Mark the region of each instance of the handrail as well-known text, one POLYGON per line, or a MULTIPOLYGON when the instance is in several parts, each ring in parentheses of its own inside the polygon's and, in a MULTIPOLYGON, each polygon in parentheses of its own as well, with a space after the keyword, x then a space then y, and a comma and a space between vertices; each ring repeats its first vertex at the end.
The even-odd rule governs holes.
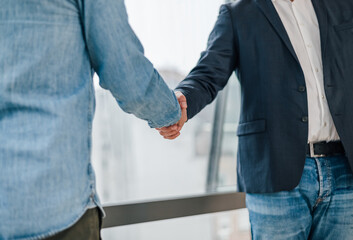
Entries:
POLYGON ((108 228, 155 221, 191 216, 235 210, 245 208, 245 194, 236 192, 228 192, 230 193, 207 194, 190 197, 155 201, 130 203, 109 206, 105 206, 104 209, 106 213, 106 218, 103 219, 103 228, 108 228))

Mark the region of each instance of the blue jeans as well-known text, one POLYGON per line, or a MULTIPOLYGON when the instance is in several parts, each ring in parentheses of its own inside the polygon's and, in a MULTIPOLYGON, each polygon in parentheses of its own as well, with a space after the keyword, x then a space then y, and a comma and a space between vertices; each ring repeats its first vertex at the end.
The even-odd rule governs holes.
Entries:
POLYGON ((305 239, 322 240, 326 239, 333 240, 349 240, 353 239, 353 176, 345 156, 333 156, 335 157, 312 158, 307 158, 301 180, 298 186, 294 190, 268 194, 247 194, 246 201, 250 216, 252 236, 255 240, 265 239, 274 240, 279 239, 284 240, 305 239))

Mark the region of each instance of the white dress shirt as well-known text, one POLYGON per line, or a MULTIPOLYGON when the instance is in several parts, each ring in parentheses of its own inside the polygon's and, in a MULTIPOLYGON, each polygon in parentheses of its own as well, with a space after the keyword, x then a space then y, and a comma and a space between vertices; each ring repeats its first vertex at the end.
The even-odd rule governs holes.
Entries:
POLYGON ((321 141, 338 141, 339 137, 332 118, 325 95, 323 77, 322 56, 320 34, 319 26, 315 11, 313 6, 311 0, 295 0, 292 2, 289 0, 272 0, 273 3, 280 17, 290 39, 304 73, 308 100, 308 113, 309 125, 308 142, 314 143, 321 141))

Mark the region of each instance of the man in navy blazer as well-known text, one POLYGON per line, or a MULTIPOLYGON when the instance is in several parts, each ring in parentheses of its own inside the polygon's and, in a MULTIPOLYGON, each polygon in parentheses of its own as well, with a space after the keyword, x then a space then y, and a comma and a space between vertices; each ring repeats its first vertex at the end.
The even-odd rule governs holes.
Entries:
MULTIPOLYGON (((237 133, 239 137, 238 155, 237 159, 238 189, 247 193, 247 202, 254 239, 353 239, 353 178, 352 174, 353 160, 353 0, 239 0, 229 4, 223 5, 214 28, 209 38, 207 49, 203 52, 197 65, 176 89, 181 99, 185 96, 187 103, 187 119, 190 119, 203 108, 214 100, 217 94, 226 84, 234 70, 241 84, 241 112, 237 133)), ((180 128, 172 127, 159 129, 161 135, 168 139, 173 139, 179 135, 180 128)))

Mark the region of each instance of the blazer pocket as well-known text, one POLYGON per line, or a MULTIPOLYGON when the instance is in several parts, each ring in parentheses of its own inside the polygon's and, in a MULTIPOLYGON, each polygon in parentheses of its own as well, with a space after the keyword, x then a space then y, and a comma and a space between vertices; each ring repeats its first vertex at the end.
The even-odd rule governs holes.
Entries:
POLYGON ((266 128, 266 120, 258 120, 254 121, 242 123, 241 123, 238 125, 237 134, 239 136, 247 135, 257 133, 264 132, 266 128))
POLYGON ((334 27, 337 31, 341 31, 348 30, 353 28, 353 24, 352 22, 350 23, 346 23, 338 25, 335 25, 334 27))

